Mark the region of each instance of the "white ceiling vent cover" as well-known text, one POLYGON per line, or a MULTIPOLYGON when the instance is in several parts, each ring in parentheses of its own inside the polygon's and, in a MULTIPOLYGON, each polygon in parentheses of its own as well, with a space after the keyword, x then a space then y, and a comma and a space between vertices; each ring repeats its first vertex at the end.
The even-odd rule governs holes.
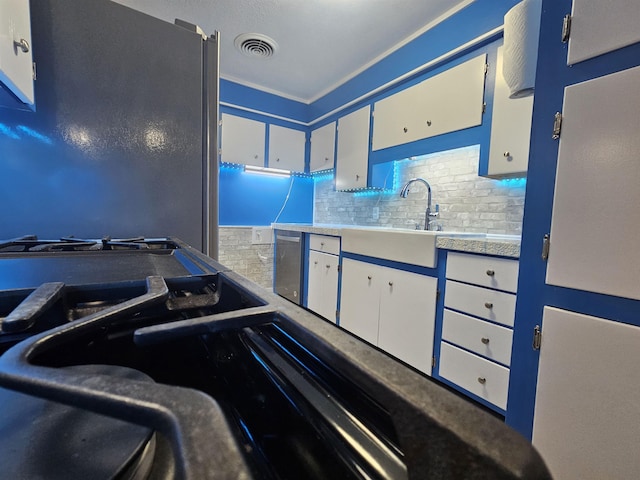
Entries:
POLYGON ((234 39, 234 44, 241 53, 249 57, 260 58, 270 58, 278 51, 278 44, 272 39, 266 35, 255 33, 246 33, 238 36, 234 39))

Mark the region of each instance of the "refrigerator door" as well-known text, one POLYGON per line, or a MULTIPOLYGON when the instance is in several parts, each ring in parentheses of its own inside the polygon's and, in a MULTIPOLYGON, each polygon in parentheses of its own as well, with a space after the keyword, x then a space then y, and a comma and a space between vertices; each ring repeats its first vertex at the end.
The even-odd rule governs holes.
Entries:
MULTIPOLYGON (((38 67, 36 90, 38 110, 35 114, 11 111, 5 125, 21 139, 9 152, 10 157, 0 183, 0 200, 12 206, 0 230, 0 239, 36 232, 40 237, 57 237, 71 234, 82 237, 174 236, 203 251, 207 250, 211 218, 209 201, 216 198, 216 192, 208 191, 216 183, 211 178, 209 156, 217 144, 217 120, 209 122, 209 117, 217 114, 217 57, 212 72, 205 71, 205 42, 202 35, 106 0, 38 0, 31 2, 34 57, 38 67), (205 90, 204 81, 211 74, 216 75, 213 89, 205 90)), ((207 51, 207 56, 218 56, 215 48, 207 51)))

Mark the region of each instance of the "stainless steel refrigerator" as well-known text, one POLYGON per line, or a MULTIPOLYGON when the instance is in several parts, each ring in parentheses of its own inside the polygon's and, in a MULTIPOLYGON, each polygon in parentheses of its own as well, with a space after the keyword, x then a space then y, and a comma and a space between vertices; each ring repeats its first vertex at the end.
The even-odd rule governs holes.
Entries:
POLYGON ((107 0, 31 0, 33 50, 37 74, 36 113, 4 108, 0 108, 0 150, 2 158, 0 181, 0 201, 3 205, 0 238, 9 238, 27 234, 49 237, 69 236, 86 237, 175 236, 212 256, 217 257, 217 201, 218 35, 204 36, 195 27, 183 22, 171 24, 107 0))

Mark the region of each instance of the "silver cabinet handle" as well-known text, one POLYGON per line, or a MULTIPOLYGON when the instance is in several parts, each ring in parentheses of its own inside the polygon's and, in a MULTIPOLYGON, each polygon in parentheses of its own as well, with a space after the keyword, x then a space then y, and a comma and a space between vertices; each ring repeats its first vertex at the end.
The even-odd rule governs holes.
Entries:
POLYGON ((477 380, 480 384, 484 385, 486 382, 486 378, 484 377, 478 377, 477 380))
POLYGON ((482 343, 486 345, 489 344, 490 340, 490 339, 486 337, 482 337, 481 340, 482 343))
POLYGON ((20 41, 15 41, 14 39, 14 45, 15 47, 20 49, 24 53, 28 53, 30 49, 29 43, 24 39, 20 39, 20 41))
POLYGON ((504 157, 507 158, 511 156, 509 151, 505 151, 503 154, 504 157))
POLYGON ((484 305, 487 309, 489 309, 493 308, 493 303, 489 302, 485 302, 484 305))
POLYGON ((407 133, 408 131, 407 127, 404 127, 403 129, 404 133, 407 133))
POLYGON ((318 263, 318 261, 314 261, 314 265, 317 265, 318 263))
POLYGON ((493 277, 495 275, 495 271, 490 269, 488 269, 487 271, 486 269, 486 274, 491 277, 493 277))
POLYGON ((372 278, 373 277, 369 275, 368 277, 367 275, 368 280, 371 280, 372 278))
POLYGON ((327 263, 326 268, 329 269, 330 267, 329 263, 328 265, 327 263))
POLYGON ((388 282, 389 287, 390 286, 393 286, 393 282, 389 281, 391 282, 388 282))
POLYGON ((427 120, 427 126, 431 127, 430 126, 432 125, 432 121, 431 120, 427 120))

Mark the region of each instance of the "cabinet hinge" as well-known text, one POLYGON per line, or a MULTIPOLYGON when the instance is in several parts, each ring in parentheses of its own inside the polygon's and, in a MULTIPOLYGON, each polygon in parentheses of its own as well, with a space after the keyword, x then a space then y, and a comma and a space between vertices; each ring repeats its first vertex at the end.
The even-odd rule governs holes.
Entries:
POLYGON ((335 313, 336 319, 337 321, 340 317, 340 311, 338 310, 337 309, 335 313))
POLYGON ((542 336, 541 327, 537 324, 534 328, 533 340, 532 345, 533 350, 540 350, 541 346, 542 336))
POLYGON ((487 63, 485 63, 484 68, 484 74, 487 75, 489 68, 489 64, 487 63))
POLYGON ((37 75, 36 64, 34 61, 32 64, 32 77, 33 81, 37 80, 37 75))
POLYGON ((436 300, 439 300, 441 294, 441 290, 439 289, 437 289, 436 292, 436 300))
POLYGON ((436 357, 434 356, 432 356, 432 360, 431 364, 432 368, 435 368, 436 364, 436 357))
POLYGON ((570 35, 571 27, 571 22, 572 18, 570 14, 566 14, 563 20, 562 33, 562 41, 563 43, 567 43, 569 39, 570 35))
POLYGON ((339 263, 337 266, 337 272, 341 272, 341 266, 339 263))
POLYGON ((486 103, 483 103, 482 110, 482 114, 486 113, 486 109, 487 105, 486 103))
POLYGON ((549 256, 550 244, 550 235, 546 233, 543 237, 543 241, 542 250, 541 256, 542 260, 547 261, 549 256))
POLYGON ((561 112, 557 112, 554 116, 553 130, 552 139, 559 139, 561 134, 562 122, 562 116, 561 112))

